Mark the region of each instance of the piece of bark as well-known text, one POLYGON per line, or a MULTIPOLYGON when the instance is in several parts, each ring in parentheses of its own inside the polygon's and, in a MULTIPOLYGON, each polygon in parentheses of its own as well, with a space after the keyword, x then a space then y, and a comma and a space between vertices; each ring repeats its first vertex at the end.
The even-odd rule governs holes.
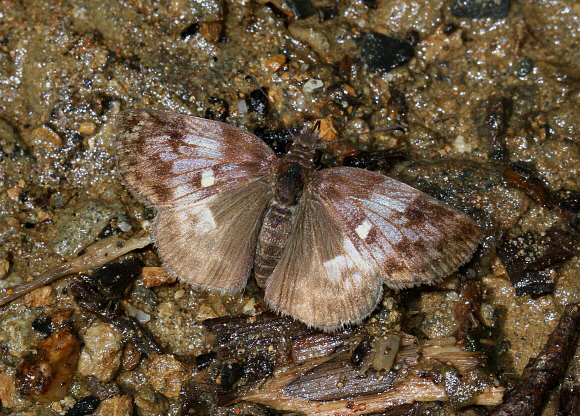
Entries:
POLYGON ((563 377, 576 350, 580 333, 580 304, 576 303, 567 306, 556 328, 551 334, 539 356, 531 360, 525 368, 520 381, 513 390, 506 397, 502 405, 493 410, 490 416, 501 416, 540 415, 549 392, 556 386, 563 377))

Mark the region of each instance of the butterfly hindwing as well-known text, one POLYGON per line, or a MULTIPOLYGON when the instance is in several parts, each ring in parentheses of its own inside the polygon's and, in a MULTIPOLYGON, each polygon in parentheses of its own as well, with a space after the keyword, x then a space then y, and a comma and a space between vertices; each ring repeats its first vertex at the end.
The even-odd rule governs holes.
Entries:
POLYGON ((160 210, 154 225, 153 236, 165 267, 177 277, 193 286, 226 294, 234 294, 240 292, 244 287, 253 265, 257 237, 263 214, 272 197, 271 186, 263 181, 257 181, 219 193, 195 204, 160 210))
POLYGON ((481 238, 481 231, 475 222, 468 216, 421 192, 403 183, 377 173, 348 167, 343 167, 319 171, 310 184, 328 207, 330 213, 340 227, 342 234, 349 237, 357 250, 377 275, 381 276, 386 285, 393 288, 404 288, 438 281, 455 271, 471 257, 481 238))
POLYGON ((253 134, 220 122, 173 113, 150 110, 129 110, 121 113, 117 123, 117 137, 115 141, 118 169, 130 189, 138 195, 143 201, 159 207, 174 207, 197 202, 242 184, 255 181, 272 173, 276 162, 276 155, 266 144, 253 134))
POLYGON ((327 208, 316 195, 306 190, 299 208, 294 228, 280 260, 273 273, 268 280, 265 291, 265 300, 272 309, 292 316, 317 328, 329 331, 336 329, 345 324, 359 322, 373 311, 382 294, 382 283, 357 250, 348 236, 344 234, 327 208))

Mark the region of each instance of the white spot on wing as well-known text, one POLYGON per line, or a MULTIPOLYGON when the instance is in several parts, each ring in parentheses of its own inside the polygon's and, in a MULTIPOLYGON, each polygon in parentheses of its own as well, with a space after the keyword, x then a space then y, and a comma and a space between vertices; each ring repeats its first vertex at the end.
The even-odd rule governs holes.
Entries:
POLYGON ((202 172, 201 184, 203 188, 214 185, 215 181, 215 177, 213 172, 211 169, 202 172))
POLYGON ((369 221, 365 219, 359 226, 357 226, 355 230, 357 234, 360 238, 364 240, 368 235, 371 229, 372 229, 372 225, 369 221))
POLYGON ((324 262, 324 266, 329 277, 339 279, 342 275, 346 273, 349 268, 346 257, 342 255, 338 255, 330 260, 324 262))
POLYGON ((198 235, 206 233, 216 228, 216 223, 210 209, 204 206, 200 210, 200 211, 197 215, 198 221, 195 226, 195 230, 198 235))

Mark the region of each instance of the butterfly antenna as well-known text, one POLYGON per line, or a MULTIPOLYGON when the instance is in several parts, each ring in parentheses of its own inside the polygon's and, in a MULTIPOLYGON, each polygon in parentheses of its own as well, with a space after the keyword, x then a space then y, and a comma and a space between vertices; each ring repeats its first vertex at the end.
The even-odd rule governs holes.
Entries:
POLYGON ((277 114, 284 127, 288 133, 291 135, 294 142, 297 140, 296 137, 289 128, 286 124, 281 116, 281 115, 270 99, 266 91, 265 90, 259 83, 254 76, 250 75, 246 75, 245 80, 253 83, 257 88, 265 97, 270 105, 274 110, 277 114))
MULTIPOLYGON (((317 149, 330 144, 338 142, 343 141, 349 140, 355 137, 362 136, 362 135, 378 133, 392 131, 396 131, 394 130, 400 131, 405 134, 405 130, 402 127, 398 126, 392 126, 384 128, 367 132, 357 133, 347 137, 328 142, 321 143, 316 147, 317 149)), ((318 127, 320 124, 318 121, 317 123, 318 127)))

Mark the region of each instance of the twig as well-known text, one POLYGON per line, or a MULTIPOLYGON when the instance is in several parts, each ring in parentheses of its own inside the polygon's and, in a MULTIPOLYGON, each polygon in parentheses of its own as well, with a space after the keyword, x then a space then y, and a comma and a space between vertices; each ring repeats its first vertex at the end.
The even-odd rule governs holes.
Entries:
POLYGON ((544 402, 548 394, 564 376, 568 366, 575 352, 580 334, 580 304, 576 303, 567 306, 556 328, 549 337, 541 353, 536 359, 532 359, 524 369, 521 380, 516 386, 513 391, 506 396, 503 403, 492 412, 490 416, 540 415, 542 411, 544 402))
POLYGON ((101 266, 131 251, 142 248, 152 243, 151 236, 147 233, 142 231, 127 241, 118 236, 111 236, 99 241, 87 248, 86 253, 62 265, 44 272, 33 280, 11 288, 0 290, 0 305, 1 306, 30 292, 35 289, 42 287, 60 278, 70 274, 77 273, 101 266))

